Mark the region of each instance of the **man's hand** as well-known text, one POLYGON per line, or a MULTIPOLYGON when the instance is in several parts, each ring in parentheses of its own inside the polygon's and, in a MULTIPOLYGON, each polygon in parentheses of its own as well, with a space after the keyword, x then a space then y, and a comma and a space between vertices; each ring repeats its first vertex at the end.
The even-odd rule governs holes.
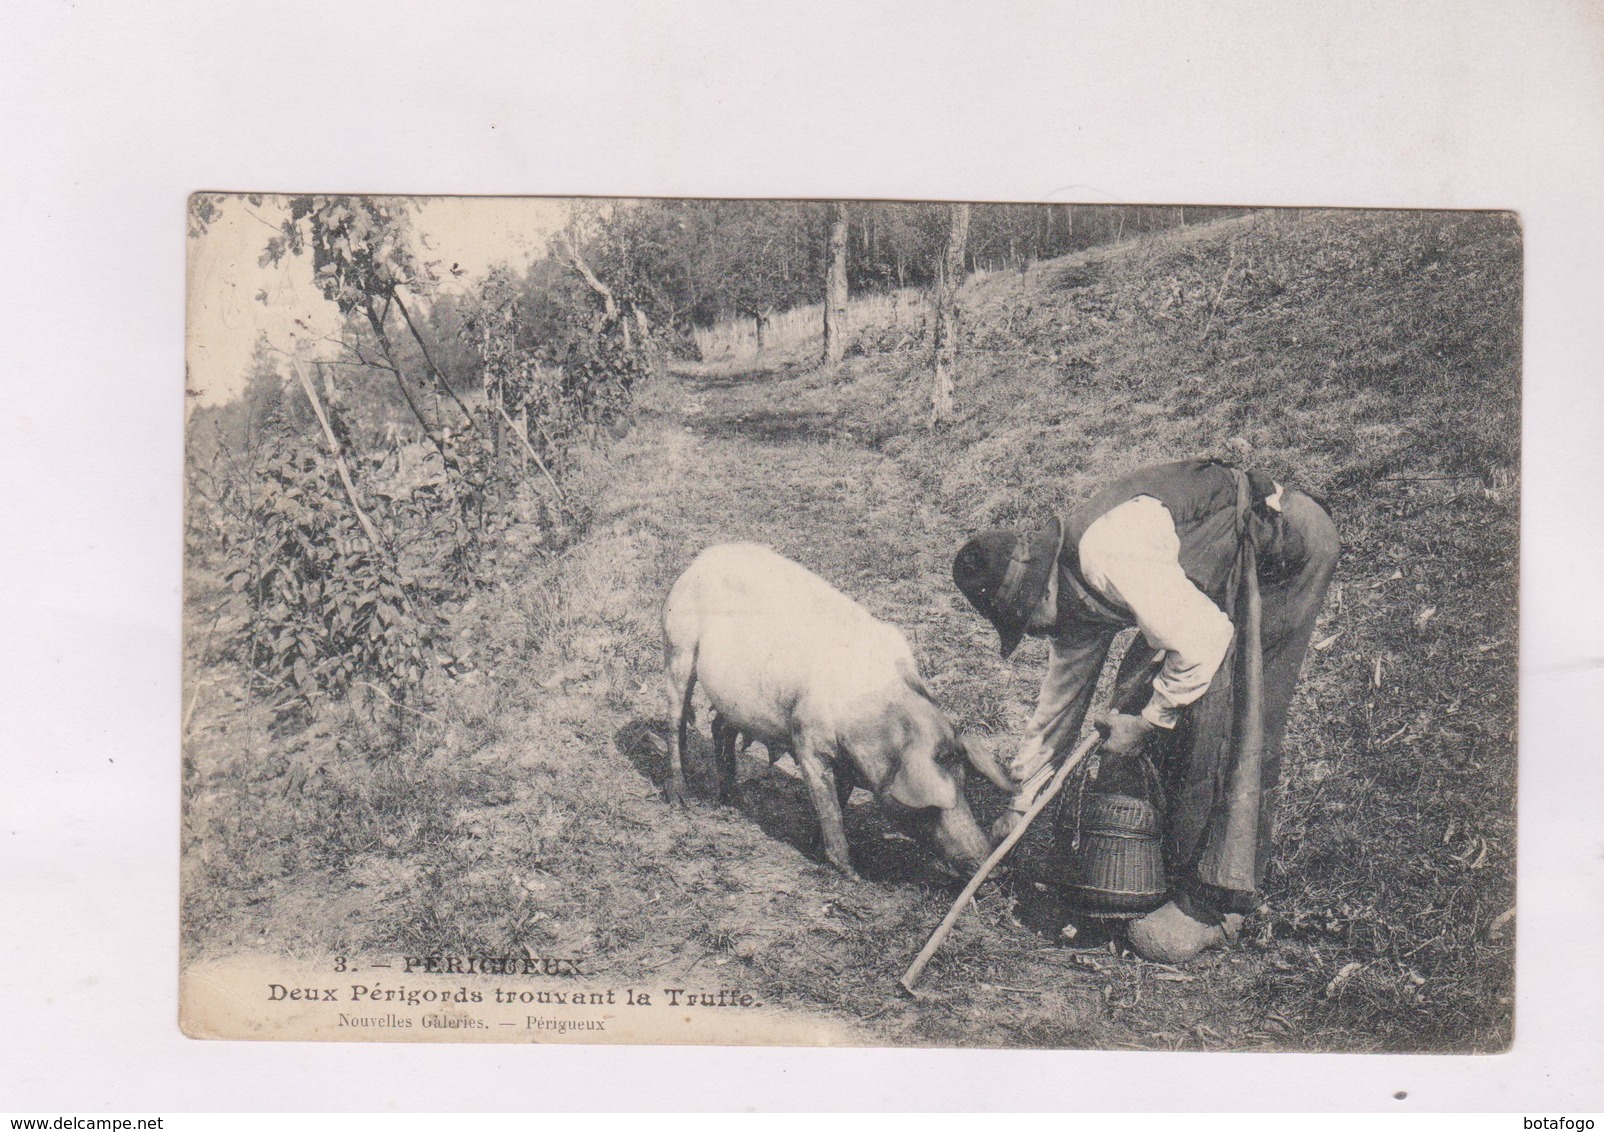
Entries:
POLYGON ((1053 770, 1052 764, 1044 762, 1029 778, 1014 787, 1008 809, 992 824, 991 833, 994 843, 1003 840, 1019 823, 1051 779, 1053 770))
POLYGON ((1109 711, 1092 720, 1095 728, 1104 735, 1102 748, 1105 753, 1115 755, 1128 754, 1138 749, 1146 737, 1158 729, 1141 716, 1109 711))

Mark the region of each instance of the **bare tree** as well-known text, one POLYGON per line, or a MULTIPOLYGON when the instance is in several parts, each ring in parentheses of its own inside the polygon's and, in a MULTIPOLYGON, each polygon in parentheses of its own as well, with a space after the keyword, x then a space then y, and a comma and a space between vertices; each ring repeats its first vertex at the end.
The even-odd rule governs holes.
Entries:
POLYGON ((618 306, 612 289, 599 279, 581 254, 578 244, 569 230, 561 233, 561 247, 571 264, 600 302, 599 318, 596 329, 614 324, 619 318, 618 306))
POLYGON ((847 326, 848 285, 847 278, 848 217, 846 203, 833 201, 830 206, 830 224, 827 249, 825 298, 824 303, 824 335, 823 362, 828 365, 839 362, 844 355, 847 326))
POLYGON ((936 314, 934 340, 934 366, 930 427, 934 428, 950 419, 952 412, 953 372, 956 362, 958 335, 958 320, 957 291, 962 280, 964 259, 970 220, 970 205, 955 203, 950 206, 950 222, 947 244, 938 270, 936 284, 936 314))

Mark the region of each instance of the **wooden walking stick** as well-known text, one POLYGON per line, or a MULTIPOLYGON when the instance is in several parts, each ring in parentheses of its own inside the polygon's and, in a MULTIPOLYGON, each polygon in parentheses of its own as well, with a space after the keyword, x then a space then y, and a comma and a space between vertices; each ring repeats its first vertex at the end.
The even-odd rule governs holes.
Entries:
MULTIPOLYGON (((1032 821, 1061 791, 1070 774, 1103 742, 1104 736, 1096 732, 1077 746, 1060 766, 1048 784, 1023 814, 1014 828, 994 849, 965 887, 899 981, 910 994, 931 959, 952 929, 960 915, 982 883, 1022 837, 1032 821)), ((1151 661, 1136 669, 1115 691, 1109 705, 1117 710, 1128 705, 1133 693, 1152 678, 1160 662, 1151 661)))
POLYGON ((1064 761, 1047 786, 1025 812, 1013 829, 994 849, 962 891, 940 924, 931 935, 900 980, 900 984, 910 993, 936 951, 950 932, 964 909, 991 872, 1021 838, 1032 821, 1061 790, 1069 775, 1103 740, 1103 735, 1094 733, 1079 745, 1064 761))

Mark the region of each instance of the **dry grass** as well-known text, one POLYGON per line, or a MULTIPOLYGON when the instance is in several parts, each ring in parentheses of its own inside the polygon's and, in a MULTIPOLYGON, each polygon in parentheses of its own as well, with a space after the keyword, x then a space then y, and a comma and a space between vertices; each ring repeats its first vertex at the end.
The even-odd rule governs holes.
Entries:
MULTIPOLYGON (((908 311, 854 309, 855 351, 833 372, 814 371, 805 315, 756 360, 732 346, 644 396, 635 430, 588 466, 575 490, 593 506, 587 534, 564 550, 509 551, 502 577, 456 616, 459 655, 471 654, 477 671, 451 684, 436 717, 377 727, 357 707, 305 734, 273 735, 241 704, 226 648, 194 638, 204 684, 186 774, 186 946, 193 955, 254 943, 302 953, 403 947, 574 949, 618 979, 716 977, 786 1009, 823 1014, 884 1042, 1207 1049, 1498 1050, 1510 1042, 1513 933, 1488 930, 1513 901, 1520 238, 1508 217, 1316 213, 1249 216, 970 282, 955 423, 939 435, 923 430, 927 345, 908 311), (1180 975, 1101 947, 1058 947, 1059 909, 1031 881, 1052 872, 1042 829, 1026 840, 1011 883, 988 888, 931 967, 920 1001, 892 994, 895 977, 943 911, 953 886, 919 849, 892 836, 872 804, 849 807, 848 831, 867 883, 846 883, 812 851, 814 822, 796 779, 750 756, 746 803, 674 813, 658 800, 663 761, 645 733, 664 726, 656 606, 676 572, 709 542, 756 538, 803 562, 906 630, 938 695, 963 724, 1007 742, 1031 710, 1044 650, 1033 642, 1009 664, 946 578, 951 551, 970 530, 1062 507, 1107 474, 1140 462, 1219 448, 1245 436, 1259 461, 1328 496, 1347 550, 1291 724, 1281 856, 1246 943, 1180 975)), ((1000 803, 983 783, 970 790, 983 819, 1000 803)))
MULTIPOLYGON (((766 358, 800 358, 822 350, 822 303, 770 314, 764 327, 763 348, 759 350, 756 319, 737 319, 694 331, 694 340, 703 361, 717 364, 766 358)), ((887 331, 916 340, 924 333, 930 309, 929 294, 914 287, 850 299, 848 309, 848 333, 860 354, 871 349, 887 331)))

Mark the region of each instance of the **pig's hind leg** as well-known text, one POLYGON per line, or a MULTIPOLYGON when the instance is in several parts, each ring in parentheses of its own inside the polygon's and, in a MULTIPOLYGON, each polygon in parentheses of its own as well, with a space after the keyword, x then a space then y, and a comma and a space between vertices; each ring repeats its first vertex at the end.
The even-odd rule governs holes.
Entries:
POLYGON ((686 805, 687 791, 683 768, 683 752, 688 739, 689 724, 694 716, 692 697, 696 679, 696 650, 692 648, 677 648, 671 644, 665 648, 665 683, 669 712, 669 769, 664 789, 667 802, 682 808, 686 805))

